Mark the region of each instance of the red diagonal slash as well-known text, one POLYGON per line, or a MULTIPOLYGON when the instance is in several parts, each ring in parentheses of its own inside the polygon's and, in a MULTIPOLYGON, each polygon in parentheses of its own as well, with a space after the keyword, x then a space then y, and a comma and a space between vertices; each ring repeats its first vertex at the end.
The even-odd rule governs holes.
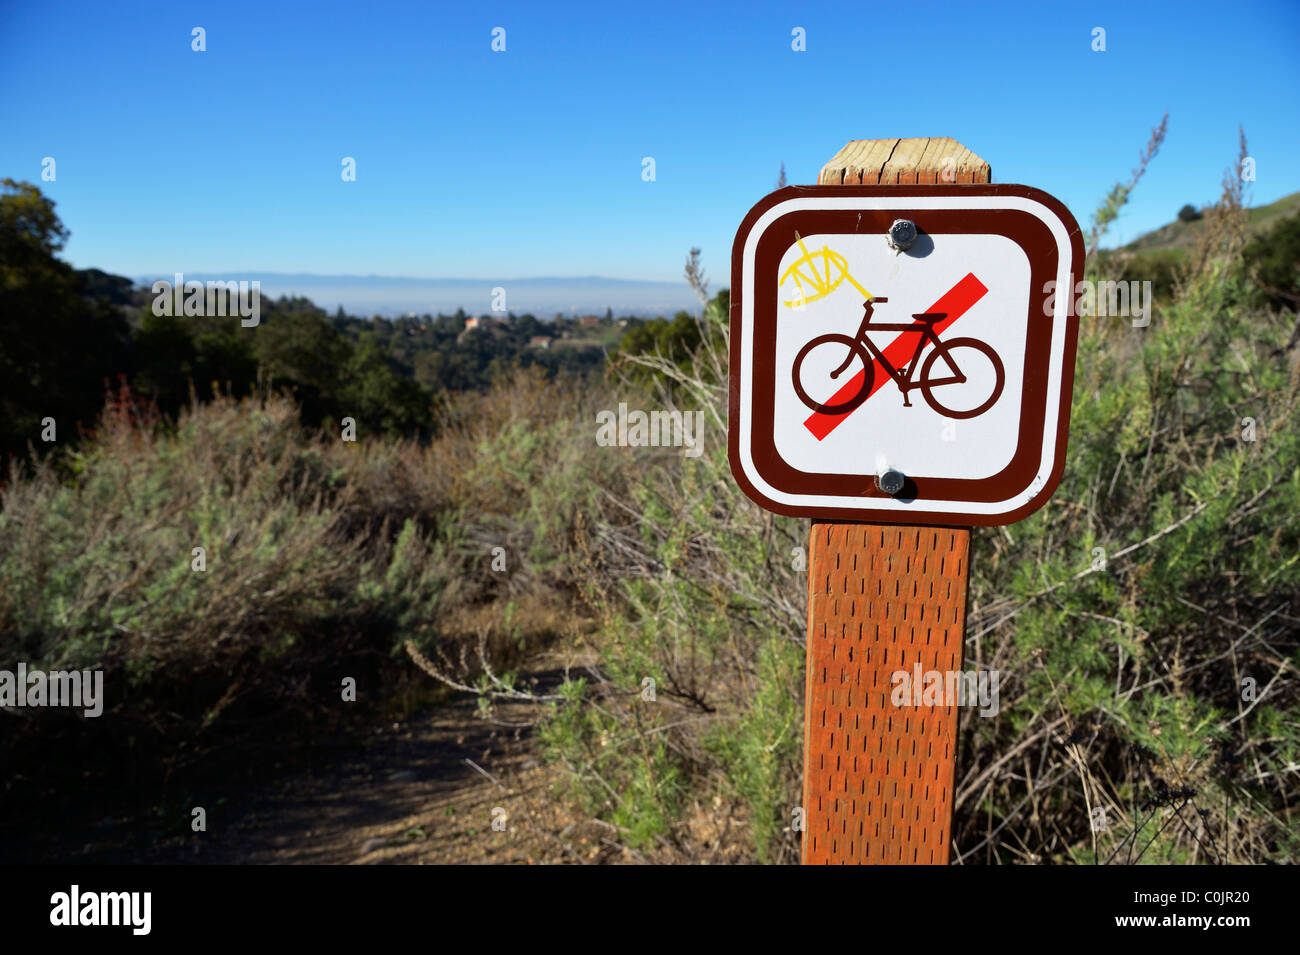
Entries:
MULTIPOLYGON (((940 333, 958 319, 989 291, 972 273, 968 274, 924 312, 946 312, 946 318, 935 323, 934 332, 940 333)), ((896 368, 907 362, 915 351, 915 339, 912 332, 902 332, 882 351, 885 358, 896 368)), ((836 415, 813 413, 804 424, 818 440, 822 440, 856 409, 836 415)), ((865 370, 857 372, 826 404, 841 403, 850 399, 862 388, 865 370)), ((873 359, 875 371, 868 399, 892 379, 878 359, 873 359)))

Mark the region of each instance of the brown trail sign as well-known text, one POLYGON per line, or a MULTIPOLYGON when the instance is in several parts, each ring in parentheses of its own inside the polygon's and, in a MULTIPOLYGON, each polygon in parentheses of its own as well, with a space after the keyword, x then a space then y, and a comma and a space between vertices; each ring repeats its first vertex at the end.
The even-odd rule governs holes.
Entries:
POLYGON ((950 138, 852 141, 823 168, 819 186, 783 188, 760 201, 743 220, 733 247, 728 439, 732 472, 746 493, 769 511, 811 517, 803 826, 803 862, 946 864, 949 854, 958 700, 905 688, 920 677, 951 690, 962 667, 970 525, 1013 523, 1044 504, 1064 469, 1077 325, 1067 300, 1083 265, 1081 232, 1065 206, 1041 190, 989 183, 989 165, 950 138))

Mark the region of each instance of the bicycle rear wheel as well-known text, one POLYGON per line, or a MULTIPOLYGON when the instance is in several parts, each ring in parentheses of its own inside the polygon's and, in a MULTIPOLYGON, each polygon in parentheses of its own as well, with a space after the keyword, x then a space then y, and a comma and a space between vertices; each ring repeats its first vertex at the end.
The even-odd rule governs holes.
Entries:
POLYGON ((861 405, 870 396, 874 373, 874 363, 858 340, 842 334, 827 334, 813 339, 806 343, 796 356, 792 369, 793 387, 800 400, 815 412, 830 415, 846 414, 861 405), (846 369, 838 378, 830 378, 830 372, 844 363, 847 348, 857 360, 863 371, 858 371, 850 360, 846 369), (848 396, 842 395, 847 385, 859 373, 863 374, 862 385, 848 396), (809 386, 819 395, 825 395, 825 402, 819 401, 809 393, 809 386), (805 361, 815 349, 821 349, 813 360, 805 361))

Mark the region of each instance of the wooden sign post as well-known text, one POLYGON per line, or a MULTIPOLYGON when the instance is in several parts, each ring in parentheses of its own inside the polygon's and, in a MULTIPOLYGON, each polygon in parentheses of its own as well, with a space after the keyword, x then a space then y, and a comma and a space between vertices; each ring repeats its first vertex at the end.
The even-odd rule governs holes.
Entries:
POLYGON ((791 187, 771 194, 752 209, 739 229, 733 251, 729 447, 733 476, 752 499, 778 513, 811 517, 803 813, 803 863, 946 864, 949 858, 958 704, 950 695, 919 692, 922 676, 951 688, 961 675, 971 525, 1011 523, 1045 503, 1063 472, 1077 324, 1068 300, 1082 265, 1081 231, 1064 206, 1038 189, 989 185, 990 166, 960 144, 945 138, 852 141, 823 168, 818 187, 791 187))
MULTIPOLYGON (((920 662, 923 672, 962 670, 970 530, 963 528, 813 523, 810 536, 804 767, 804 864, 849 863, 948 864, 955 767, 957 716, 955 705, 900 710, 890 703, 892 673, 920 662)), ((990 165, 951 139, 850 141, 821 171, 820 185, 990 183, 990 165)))
POLYGON ((904 709, 891 704, 892 673, 919 665, 924 673, 961 671, 967 585, 969 529, 814 522, 810 541, 805 734, 803 863, 947 864, 956 748, 957 710, 955 706, 921 706, 904 709))

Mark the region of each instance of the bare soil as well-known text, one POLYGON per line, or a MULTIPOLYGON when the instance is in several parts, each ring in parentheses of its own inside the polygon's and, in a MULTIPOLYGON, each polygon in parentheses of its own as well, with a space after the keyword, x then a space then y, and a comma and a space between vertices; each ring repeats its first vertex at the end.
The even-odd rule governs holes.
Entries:
MULTIPOLYGON (((336 747, 315 753, 309 765, 285 772, 271 764, 262 783, 209 788, 194 799, 207 810, 207 831, 172 835, 179 827, 131 817, 107 817, 88 827, 78 826, 51 839, 45 861, 66 863, 185 864, 590 864, 640 861, 638 855, 618 844, 613 826, 577 816, 554 794, 560 772, 542 762, 532 726, 538 715, 538 705, 519 701, 497 705, 486 720, 473 699, 460 698, 407 719, 375 727, 358 747, 336 747)), ((541 660, 523 675, 537 678, 539 689, 558 685, 563 673, 541 660)), ((189 807, 173 807, 166 815, 190 817, 189 807)))

